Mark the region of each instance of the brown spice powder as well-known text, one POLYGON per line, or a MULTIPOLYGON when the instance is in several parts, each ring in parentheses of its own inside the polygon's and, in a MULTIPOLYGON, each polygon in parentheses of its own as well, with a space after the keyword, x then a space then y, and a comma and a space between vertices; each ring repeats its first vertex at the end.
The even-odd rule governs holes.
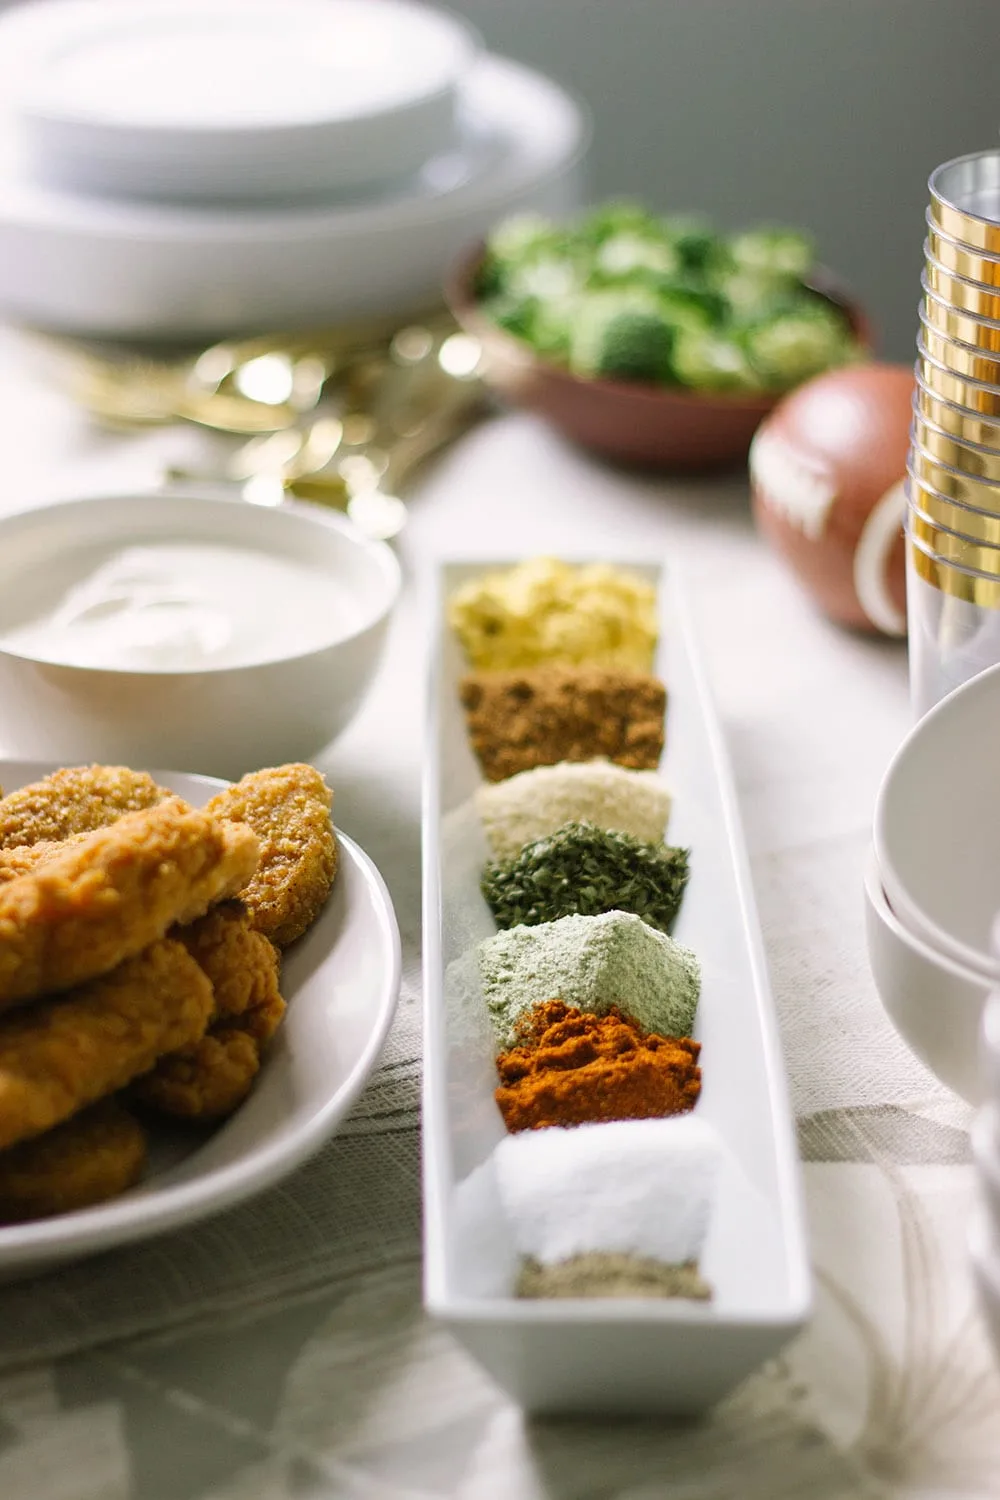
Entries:
POLYGON ((645 673, 588 666, 549 665, 525 670, 466 674, 460 683, 460 697, 466 713, 470 741, 487 780, 496 782, 533 767, 603 757, 631 769, 655 769, 663 752, 666 691, 661 681, 645 673))
POLYGON ((600 1018, 553 1000, 533 1008, 519 1030, 519 1044, 496 1059, 500 1083, 494 1094, 509 1131, 617 1120, 659 1117, 686 1112, 694 1107, 701 1090, 700 1044, 690 1038, 669 1038, 644 1033, 614 1008, 600 1018))

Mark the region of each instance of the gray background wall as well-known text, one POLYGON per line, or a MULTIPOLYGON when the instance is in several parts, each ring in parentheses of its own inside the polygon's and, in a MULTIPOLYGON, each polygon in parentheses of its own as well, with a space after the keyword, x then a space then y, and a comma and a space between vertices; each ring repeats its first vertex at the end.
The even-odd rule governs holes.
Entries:
POLYGON ((727 227, 770 219, 802 224, 816 235, 823 260, 846 277, 874 319, 883 355, 908 362, 913 355, 927 177, 933 166, 956 155, 1000 145, 1000 0, 449 0, 478 27, 491 47, 546 70, 588 101, 596 119, 590 178, 591 196, 637 193, 658 207, 705 210, 727 227))

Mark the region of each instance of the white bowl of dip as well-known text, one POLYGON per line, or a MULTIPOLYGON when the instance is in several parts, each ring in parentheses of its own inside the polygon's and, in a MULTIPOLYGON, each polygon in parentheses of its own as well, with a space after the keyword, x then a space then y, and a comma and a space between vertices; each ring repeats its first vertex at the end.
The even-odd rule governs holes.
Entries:
POLYGON ((366 538, 344 518, 314 506, 291 504, 272 509, 208 495, 135 494, 65 500, 0 518, 0 740, 6 753, 23 758, 170 766, 229 778, 264 765, 314 758, 354 717, 376 672, 401 578, 392 549, 366 538))

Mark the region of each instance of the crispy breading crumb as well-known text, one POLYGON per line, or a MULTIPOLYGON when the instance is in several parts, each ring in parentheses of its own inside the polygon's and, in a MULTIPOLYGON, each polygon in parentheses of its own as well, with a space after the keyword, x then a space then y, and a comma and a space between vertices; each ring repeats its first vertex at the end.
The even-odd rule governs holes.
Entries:
POLYGON ((146 1159, 147 1139, 142 1125, 114 1098, 108 1098, 39 1136, 0 1152, 0 1222, 13 1223, 71 1212, 117 1197, 138 1181, 146 1159))
POLYGON ((62 840, 75 834, 91 832, 112 823, 124 814, 154 806, 172 795, 147 774, 119 766, 93 765, 62 769, 38 782, 19 788, 0 800, 0 848, 62 840))
POLYGON ((596 667, 551 665, 524 670, 470 673, 460 682, 460 697, 466 713, 470 741, 487 781, 496 782, 533 767, 605 757, 617 764, 634 769, 654 769, 659 763, 664 743, 665 688, 660 680, 645 673, 596 667))
POLYGON ((337 852, 331 817, 332 793, 318 771, 308 764, 289 764, 252 773, 210 799, 203 809, 207 814, 248 824, 260 840, 260 858, 255 875, 240 894, 250 912, 253 926, 280 947, 286 947, 309 928, 326 901, 336 874, 337 852))
POLYGON ((174 923, 192 921, 247 882, 256 866, 258 844, 250 830, 237 824, 219 822, 175 799, 126 816, 68 846, 37 869, 0 886, 0 1006, 67 988, 106 972, 162 937, 174 923))
POLYGON ((65 995, 15 1010, 0 1019, 0 1149, 45 1131, 95 1101, 117 1091, 153 1067, 160 1057, 198 1040, 204 1033, 213 1008, 212 988, 207 976, 181 943, 165 940, 65 995))

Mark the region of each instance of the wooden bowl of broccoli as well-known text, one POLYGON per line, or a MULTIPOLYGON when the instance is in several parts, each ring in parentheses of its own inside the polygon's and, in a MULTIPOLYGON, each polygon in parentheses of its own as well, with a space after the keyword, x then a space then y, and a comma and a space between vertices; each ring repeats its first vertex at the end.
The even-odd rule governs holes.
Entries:
POLYGON ((689 472, 730 467, 745 461, 755 429, 784 393, 824 370, 868 357, 871 345, 865 317, 815 262, 809 238, 791 229, 760 229, 724 237, 699 218, 656 216, 635 204, 602 205, 573 223, 556 223, 531 214, 509 219, 463 257, 446 284, 446 298, 459 323, 484 346, 484 378, 508 400, 537 412, 571 440, 603 456, 639 466, 689 472))

